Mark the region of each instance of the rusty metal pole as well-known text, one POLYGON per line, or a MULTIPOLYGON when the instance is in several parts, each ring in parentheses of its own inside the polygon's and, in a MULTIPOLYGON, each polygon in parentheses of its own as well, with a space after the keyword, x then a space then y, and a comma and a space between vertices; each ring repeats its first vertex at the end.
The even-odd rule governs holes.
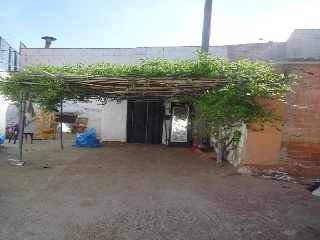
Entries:
POLYGON ((217 161, 217 165, 220 166, 222 165, 222 145, 221 141, 222 137, 222 125, 219 125, 218 141, 218 150, 217 161))
POLYGON ((146 123, 145 138, 145 144, 149 143, 148 142, 148 136, 149 130, 148 132, 149 122, 149 101, 147 101, 147 107, 146 112, 147 110, 146 119, 146 123))
POLYGON ((63 97, 61 97, 60 106, 61 104, 60 109, 60 141, 61 149, 65 148, 63 146, 63 139, 62 132, 63 134, 62 125, 63 109, 63 97))
POLYGON ((20 99, 19 116, 19 135, 18 133, 19 140, 18 145, 19 143, 19 150, 18 159, 19 163, 15 165, 25 165, 25 162, 23 162, 22 152, 23 146, 23 137, 24 127, 25 117, 26 99, 26 93, 21 91, 20 94, 20 99))

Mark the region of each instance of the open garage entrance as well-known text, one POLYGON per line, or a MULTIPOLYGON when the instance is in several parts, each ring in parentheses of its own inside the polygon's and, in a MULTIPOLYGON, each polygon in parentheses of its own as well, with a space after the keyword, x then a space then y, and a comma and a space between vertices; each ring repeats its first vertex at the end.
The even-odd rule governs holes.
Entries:
POLYGON ((162 102, 158 101, 128 101, 127 129, 127 143, 144 143, 161 144, 162 142, 163 125, 164 111, 164 107, 162 102))

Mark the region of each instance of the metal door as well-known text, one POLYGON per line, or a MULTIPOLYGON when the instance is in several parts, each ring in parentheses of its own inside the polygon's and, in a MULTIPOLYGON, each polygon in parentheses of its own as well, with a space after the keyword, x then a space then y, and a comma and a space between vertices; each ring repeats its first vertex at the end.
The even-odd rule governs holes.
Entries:
POLYGON ((162 142, 163 123, 164 113, 164 108, 162 102, 136 101, 128 101, 128 107, 127 130, 127 142, 132 143, 144 143, 161 144, 162 142))

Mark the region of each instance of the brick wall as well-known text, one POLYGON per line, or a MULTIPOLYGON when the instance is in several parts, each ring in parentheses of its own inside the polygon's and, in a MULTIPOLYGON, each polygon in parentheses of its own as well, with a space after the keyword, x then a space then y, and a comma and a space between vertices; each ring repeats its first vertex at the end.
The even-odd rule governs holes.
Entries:
POLYGON ((304 176, 308 175, 318 177, 320 176, 320 96, 320 64, 316 65, 293 65, 293 67, 304 69, 310 73, 300 70, 292 70, 291 72, 301 76, 301 79, 298 85, 294 87, 295 93, 287 97, 288 104, 286 110, 287 121, 285 125, 285 131, 283 137, 283 145, 280 165, 297 175, 301 175, 303 171, 304 176), (319 76, 312 75, 311 73, 318 75, 319 76))

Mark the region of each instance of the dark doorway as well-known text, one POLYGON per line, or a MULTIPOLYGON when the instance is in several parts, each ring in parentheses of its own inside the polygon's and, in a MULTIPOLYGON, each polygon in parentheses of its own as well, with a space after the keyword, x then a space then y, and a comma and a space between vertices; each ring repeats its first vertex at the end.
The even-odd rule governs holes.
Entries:
POLYGON ((128 106, 127 129, 127 142, 132 143, 144 143, 161 144, 162 142, 163 123, 164 113, 164 108, 162 102, 137 101, 128 101, 128 106))

